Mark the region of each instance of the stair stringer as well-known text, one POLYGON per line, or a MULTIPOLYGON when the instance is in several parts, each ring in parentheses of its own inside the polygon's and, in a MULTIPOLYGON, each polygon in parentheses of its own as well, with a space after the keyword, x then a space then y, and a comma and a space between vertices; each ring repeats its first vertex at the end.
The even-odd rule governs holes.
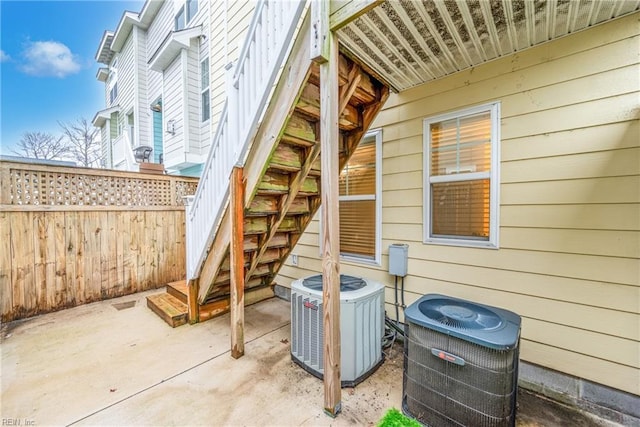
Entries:
MULTIPOLYGON (((279 142, 287 122, 288 118, 295 107, 305 83, 309 77, 312 63, 310 56, 311 35, 308 15, 302 25, 290 54, 281 74, 268 106, 263 120, 250 147, 244 169, 246 182, 245 199, 245 206, 248 206, 255 195, 258 185, 268 166, 268 161, 279 142)), ((229 210, 229 202, 223 205, 224 212, 212 243, 203 263, 199 278, 198 304, 203 304, 207 301, 223 261, 229 257, 231 228, 228 214, 229 210)))

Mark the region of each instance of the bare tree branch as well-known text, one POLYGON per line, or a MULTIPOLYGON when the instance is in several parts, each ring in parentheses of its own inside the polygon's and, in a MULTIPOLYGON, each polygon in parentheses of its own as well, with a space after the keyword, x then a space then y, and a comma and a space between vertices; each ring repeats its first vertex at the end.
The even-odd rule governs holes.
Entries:
POLYGON ((60 159, 68 152, 66 143, 63 135, 57 138, 49 133, 37 132, 25 132, 17 145, 17 150, 13 150, 14 153, 20 156, 45 160, 60 159))
POLYGON ((101 158, 101 145, 98 139, 99 129, 94 127, 86 118, 81 118, 73 122, 66 123, 58 121, 58 123, 66 139, 69 149, 70 156, 80 165, 86 167, 99 167, 101 158))

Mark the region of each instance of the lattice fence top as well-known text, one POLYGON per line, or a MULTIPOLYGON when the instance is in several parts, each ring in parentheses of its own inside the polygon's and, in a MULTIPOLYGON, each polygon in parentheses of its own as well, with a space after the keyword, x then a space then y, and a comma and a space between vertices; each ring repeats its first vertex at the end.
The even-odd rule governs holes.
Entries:
POLYGON ((54 206, 120 206, 127 207, 184 206, 183 197, 195 194, 198 179, 165 175, 151 176, 137 173, 108 170, 62 167, 55 167, 18 163, 0 162, 0 170, 2 182, 2 203, 11 205, 54 206))

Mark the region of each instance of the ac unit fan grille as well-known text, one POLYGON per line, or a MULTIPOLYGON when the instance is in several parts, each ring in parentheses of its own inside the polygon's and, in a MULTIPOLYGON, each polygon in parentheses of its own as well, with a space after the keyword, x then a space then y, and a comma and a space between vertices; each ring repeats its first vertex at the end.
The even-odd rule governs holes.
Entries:
POLYGON ((442 298, 426 300, 419 304, 419 310, 427 317, 444 325, 463 330, 492 330, 498 328, 502 325, 502 320, 496 313, 485 308, 477 305, 459 301, 442 298))
MULTIPOLYGON (((353 276, 341 274, 340 277, 340 292, 346 292, 358 290, 363 288, 366 286, 366 282, 361 278, 353 276)), ((307 288, 316 291, 322 291, 323 285, 322 275, 316 275, 305 278, 303 281, 303 285, 307 288)))
POLYGON ((496 350, 438 332, 408 321, 405 348, 404 390, 406 410, 420 422, 433 426, 465 425, 484 426, 502 426, 513 425, 515 418, 515 394, 517 390, 517 372, 518 346, 507 350, 496 350), (447 362, 434 356, 430 351, 435 348, 463 357, 465 361, 464 367, 447 362), (455 414, 455 420, 451 419, 452 414, 455 414))

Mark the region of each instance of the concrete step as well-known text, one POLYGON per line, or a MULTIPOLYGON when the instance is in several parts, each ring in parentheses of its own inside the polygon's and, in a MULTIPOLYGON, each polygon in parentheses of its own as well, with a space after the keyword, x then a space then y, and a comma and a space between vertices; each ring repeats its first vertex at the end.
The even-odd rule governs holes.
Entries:
POLYGON ((188 287, 185 280, 173 282, 166 284, 166 289, 167 293, 171 295, 185 304, 188 304, 188 287))
POLYGON ((187 305, 173 296, 167 293, 159 293, 147 297, 147 306, 173 328, 186 324, 188 320, 188 312, 187 305))

